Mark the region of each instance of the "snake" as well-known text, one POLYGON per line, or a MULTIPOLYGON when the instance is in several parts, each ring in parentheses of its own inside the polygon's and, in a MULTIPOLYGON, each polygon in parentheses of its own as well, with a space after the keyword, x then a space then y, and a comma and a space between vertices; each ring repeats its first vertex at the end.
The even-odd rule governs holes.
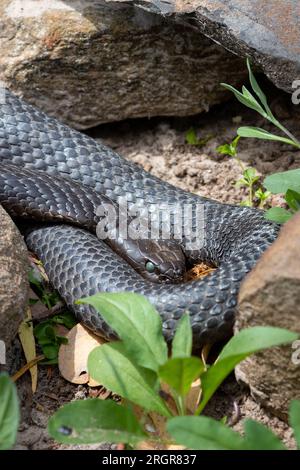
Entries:
POLYGON ((170 342, 184 313, 188 313, 193 333, 193 343, 195 348, 229 338, 232 332, 238 305, 238 295, 241 284, 248 272, 252 270, 263 253, 277 238, 280 227, 275 223, 266 219, 263 211, 254 208, 222 203, 178 188, 150 174, 137 165, 125 159, 99 141, 71 128, 28 103, 7 89, 3 89, 0 110, 0 202, 14 218, 31 218, 39 222, 24 234, 27 246, 42 262, 50 281, 77 319, 93 332, 108 339, 115 338, 115 332, 91 305, 75 303, 77 300, 101 292, 133 292, 145 296, 160 314, 165 339, 170 342), (118 237, 110 244, 96 236, 95 207, 105 201, 118 205, 121 198, 126 198, 129 205, 143 207, 154 213, 160 205, 168 204, 172 207, 201 207, 203 216, 201 228, 202 243, 191 248, 190 235, 175 241, 176 221, 170 220, 171 240, 148 240, 146 244, 130 239, 127 244, 118 237), (216 268, 204 278, 182 282, 183 263, 190 265, 201 261, 216 268))

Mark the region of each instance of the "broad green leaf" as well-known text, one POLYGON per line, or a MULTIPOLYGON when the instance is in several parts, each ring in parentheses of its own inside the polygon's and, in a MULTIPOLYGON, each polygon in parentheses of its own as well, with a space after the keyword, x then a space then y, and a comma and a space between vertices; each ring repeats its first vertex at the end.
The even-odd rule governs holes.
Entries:
POLYGON ((16 388, 12 381, 6 373, 0 373, 0 398, 1 396, 0 405, 0 450, 6 450, 10 449, 14 446, 16 439, 20 416, 19 415, 19 406, 16 388))
POLYGON ((59 345, 57 344, 51 344, 47 345, 43 345, 42 348, 44 354, 47 359, 52 360, 57 359, 59 350, 59 345))
POLYGON ((266 140, 278 141, 289 144, 295 146, 297 145, 291 140, 287 138, 276 135, 269 132, 261 128, 246 126, 238 128, 237 133, 239 136, 249 138, 256 138, 266 140))
POLYGON ((233 369, 239 363, 252 354, 262 350, 284 344, 290 343, 294 341, 298 338, 297 334, 281 328, 259 326, 242 330, 227 343, 221 352, 216 362, 201 376, 202 396, 202 400, 197 410, 197 414, 201 413, 207 403, 219 386, 233 369))
POLYGON ((291 209, 294 211, 298 211, 300 208, 300 193, 297 192, 293 190, 289 189, 286 193, 285 198, 286 201, 290 209, 291 209))
POLYGON ((48 429, 49 433, 56 441, 67 444, 83 444, 107 442, 120 443, 136 443, 145 438, 145 434, 131 409, 120 405, 111 400, 87 399, 88 400, 73 401, 60 408, 50 419, 48 423, 48 429))
POLYGON ((119 293, 101 293, 78 301, 78 303, 87 303, 93 306, 124 342, 124 346, 137 363, 144 367, 157 371, 158 367, 167 360, 167 346, 162 334, 162 323, 159 314, 146 298, 141 295, 129 292, 123 292, 119 293))
POLYGON ((287 449, 277 436, 269 429, 265 426, 251 419, 247 419, 244 423, 245 439, 245 443, 247 448, 253 450, 287 450, 287 449))
POLYGON ((199 377, 201 373, 204 369, 204 365, 200 359, 196 357, 176 357, 168 360, 164 365, 160 366, 159 371, 159 375, 160 379, 169 385, 181 396, 185 396, 188 392, 194 380, 199 377))
POLYGON ((192 330, 190 322, 190 318, 189 314, 184 314, 180 320, 177 327, 172 343, 172 358, 181 357, 190 357, 192 352, 192 330))
POLYGON ((197 450, 239 450, 244 449, 244 445, 242 437, 222 423, 208 417, 188 416, 182 417, 175 417, 169 420, 167 424, 167 432, 173 437, 177 443, 185 446, 190 449, 197 450))
POLYGON ((274 194, 283 193, 285 194, 289 189, 295 191, 300 192, 300 169, 291 170, 284 172, 276 173, 266 177, 264 181, 264 185, 266 189, 270 191, 274 194))
POLYGON ((119 342, 114 342, 95 348, 90 354, 88 360, 88 370, 93 379, 104 385, 107 389, 111 390, 126 399, 150 411, 154 411, 168 417, 172 415, 171 414, 165 403, 156 392, 153 377, 157 378, 151 370, 142 368, 131 362, 123 343, 119 342))
POLYGON ((294 437, 296 441, 298 449, 300 449, 300 401, 298 400, 293 400, 290 405, 289 416, 289 423, 293 430, 294 437))
POLYGON ((268 209, 265 213, 265 218, 271 221, 281 224, 286 223, 293 215, 292 213, 283 208, 279 207, 275 207, 268 209))
POLYGON ((256 111, 264 117, 268 117, 266 113, 261 106, 245 87, 243 87, 243 92, 244 90, 245 94, 240 92, 230 85, 223 83, 221 83, 221 87, 222 86, 232 92, 233 92, 237 100, 247 107, 256 111))
POLYGON ((52 325, 47 321, 45 321, 35 326, 34 330, 34 334, 37 339, 39 340, 39 344, 45 344, 50 342, 51 341, 55 341, 55 337, 56 337, 55 331, 52 325))
POLYGON ((274 117, 269 107, 266 96, 258 84, 256 79, 251 69, 251 65, 249 60, 247 57, 247 67, 248 69, 250 82, 253 90, 256 94, 260 100, 265 109, 267 113, 270 117, 274 117))

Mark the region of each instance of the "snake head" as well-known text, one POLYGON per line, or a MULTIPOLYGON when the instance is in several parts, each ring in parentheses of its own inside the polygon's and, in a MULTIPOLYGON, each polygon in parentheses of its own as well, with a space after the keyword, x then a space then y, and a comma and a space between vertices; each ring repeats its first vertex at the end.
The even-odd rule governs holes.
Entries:
POLYGON ((145 259, 145 264, 144 262, 145 269, 140 272, 144 277, 153 282, 168 283, 178 283, 183 281, 186 270, 186 263, 184 254, 180 246, 175 242, 171 240, 149 240, 145 241, 141 241, 141 245, 140 250, 145 259))
POLYGON ((122 240, 122 248, 118 247, 119 254, 129 262, 139 274, 151 282, 164 283, 177 283, 182 282, 186 271, 186 263, 185 256, 180 245, 173 240, 129 240, 122 240))

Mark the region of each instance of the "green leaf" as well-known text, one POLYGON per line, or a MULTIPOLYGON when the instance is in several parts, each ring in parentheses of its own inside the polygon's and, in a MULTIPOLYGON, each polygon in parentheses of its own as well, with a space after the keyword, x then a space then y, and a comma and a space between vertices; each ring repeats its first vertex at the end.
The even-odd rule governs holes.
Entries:
POLYGON ((110 400, 88 399, 87 400, 75 401, 68 404, 59 409, 50 419, 48 425, 48 429, 49 433, 56 441, 67 444, 84 444, 105 442, 120 443, 120 442, 133 444, 138 442, 145 438, 145 434, 137 420, 131 409, 120 405, 110 400))
POLYGON ((171 414, 164 402, 156 392, 154 384, 156 376, 151 370, 140 367, 133 363, 128 355, 128 351, 124 348, 124 344, 120 342, 114 342, 95 348, 90 354, 88 360, 88 369, 91 376, 97 381, 109 389, 126 399, 150 411, 154 411, 170 418, 171 414))
POLYGON ((297 211, 300 209, 300 193, 297 192, 293 190, 289 189, 286 194, 285 197, 285 199, 287 203, 290 208, 291 209, 296 212, 297 211))
POLYGON ((248 183, 252 184, 259 180, 259 176, 256 173, 256 172, 255 168, 249 167, 243 173, 243 175, 245 179, 248 183))
POLYGON ((204 365, 200 359, 196 357, 176 357, 168 360, 164 365, 160 366, 159 371, 159 375, 160 379, 169 385, 181 396, 185 396, 188 392, 193 381, 200 376, 204 369, 204 365))
POLYGON ((290 403, 289 418, 289 423, 293 430, 294 437, 296 441, 298 449, 300 449, 300 401, 298 400, 294 400, 290 403))
POLYGON ((260 114, 265 117, 267 115, 265 111, 260 104, 247 88, 244 85, 242 88, 243 95, 252 103, 254 109, 260 114))
POLYGON ((232 156, 234 156, 232 151, 231 146, 230 144, 225 144, 218 146, 216 149, 217 152, 221 154, 232 156))
POLYGON ((239 450, 244 449, 244 445, 242 437, 222 423, 208 417, 188 416, 182 417, 175 417, 169 420, 167 424, 167 432, 173 437, 177 443, 194 450, 239 450))
POLYGON ((249 138, 256 138, 266 140, 278 141, 289 144, 295 146, 297 145, 291 140, 287 138, 276 135, 269 132, 261 128, 246 126, 238 128, 237 133, 239 136, 249 138))
POLYGON ((245 439, 245 443, 247 448, 253 450, 287 450, 287 449, 277 436, 269 429, 265 426, 251 419, 247 419, 244 423, 245 439))
POLYGON ((252 354, 261 350, 292 342, 298 338, 297 334, 281 328, 257 326, 252 328, 245 329, 241 331, 236 335, 225 345, 216 362, 201 376, 202 396, 202 400, 197 410, 197 414, 201 413, 209 400, 223 381, 234 368, 239 363, 252 354))
POLYGON ((34 329, 34 334, 38 340, 40 345, 51 342, 55 343, 56 341, 56 334, 54 329, 51 323, 51 321, 47 320, 37 325, 34 329))
POLYGON ((273 115, 269 107, 266 96, 258 84, 256 79, 251 69, 251 65, 249 60, 247 57, 247 66, 249 74, 249 79, 253 90, 256 94, 260 100, 266 111, 268 115, 273 119, 273 115))
POLYGON ((268 209, 265 213, 265 218, 271 221, 281 224, 286 223, 293 215, 292 213, 283 208, 279 207, 275 207, 268 209))
POLYGON ((55 324, 61 324, 65 326, 66 328, 71 329, 78 323, 72 313, 67 311, 58 315, 56 315, 52 318, 52 322, 55 324))
POLYGON ((191 128, 186 132, 185 139, 186 137, 186 142, 190 145, 198 145, 198 138, 196 133, 194 129, 195 128, 191 128))
POLYGON ((203 138, 198 138, 198 137, 194 129, 192 128, 187 131, 185 136, 186 140, 186 142, 190 145, 201 147, 202 147, 213 137, 212 135, 208 135, 203 138))
POLYGON ((222 86, 232 92, 233 92, 237 100, 247 107, 256 111, 261 115, 264 117, 267 117, 267 114, 261 106, 257 101, 246 88, 247 87, 243 87, 243 93, 240 92, 230 85, 223 83, 221 83, 221 87, 222 86))
POLYGON ((0 373, 0 398, 1 396, 0 405, 0 450, 7 450, 12 448, 15 444, 20 417, 19 414, 19 406, 16 388, 12 381, 6 373, 0 373))
POLYGON ((137 363, 147 368, 157 371, 159 366, 167 360, 167 346, 162 334, 162 324, 160 316, 155 309, 146 298, 141 295, 129 292, 119 293, 101 293, 78 301, 78 303, 87 303, 93 306, 124 342, 124 346, 137 363))
POLYGON ((192 330, 190 322, 190 318, 189 314, 184 314, 178 323, 178 324, 172 343, 172 358, 181 357, 190 357, 192 352, 192 330))
POLYGON ((240 179, 236 181, 235 186, 236 187, 240 187, 244 186, 248 187, 249 185, 248 179, 247 181, 245 178, 240 178, 240 179))
POLYGON ((46 358, 50 360, 53 360, 58 358, 59 346, 58 344, 47 344, 49 345, 44 345, 42 346, 42 350, 46 358))
POLYGON ((255 197, 257 197, 260 201, 264 201, 268 199, 271 195, 271 192, 269 191, 263 191, 262 187, 255 191, 255 197))
POLYGON ((43 280, 37 269, 35 269, 31 268, 28 273, 28 279, 30 283, 30 284, 34 285, 40 289, 41 290, 43 290, 43 280))
POLYGON ((238 136, 229 144, 220 145, 216 150, 218 153, 228 155, 234 157, 237 155, 237 147, 240 137, 238 136))
POLYGON ((300 169, 295 169, 284 172, 276 173, 265 178, 264 185, 266 189, 270 191, 274 194, 282 193, 286 193, 290 189, 300 193, 300 169))

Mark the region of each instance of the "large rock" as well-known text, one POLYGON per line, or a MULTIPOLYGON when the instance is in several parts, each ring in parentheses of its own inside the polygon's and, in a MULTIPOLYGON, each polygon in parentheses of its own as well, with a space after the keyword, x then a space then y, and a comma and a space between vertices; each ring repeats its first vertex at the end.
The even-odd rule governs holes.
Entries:
MULTIPOLYGON (((266 325, 284 328, 300 333, 300 213, 292 218, 283 228, 277 241, 266 251, 257 265, 247 277, 241 287, 239 298, 239 311, 236 323, 237 329, 260 325, 266 325)), ((248 384, 255 399, 281 418, 287 418, 287 412, 289 404, 292 399, 300 399, 300 340, 291 345, 271 349, 255 355, 242 362, 236 369, 237 378, 248 384)))
POLYGON ((135 3, 146 9, 174 19, 190 23, 205 35, 241 57, 250 57, 254 63, 260 67, 277 86, 288 92, 294 91, 292 85, 294 81, 300 78, 300 4, 299 0, 178 0, 131 0, 135 3))
POLYGON ((183 116, 201 112, 230 95, 220 87, 219 82, 226 81, 236 85, 244 80, 246 73, 244 62, 201 34, 189 25, 178 24, 172 20, 126 2, 90 0, 0 0, 0 77, 8 87, 42 109, 78 129, 86 129, 100 123, 136 117, 163 115, 183 116))
MULTIPOLYGON (((23 240, 19 232, 11 219, 0 205, 0 340, 5 343, 7 349, 10 345, 12 339, 13 339, 24 316, 26 306, 28 291, 28 271, 27 250, 23 240)), ((3 349, 3 342, 0 346, 1 352, 3 349)))

